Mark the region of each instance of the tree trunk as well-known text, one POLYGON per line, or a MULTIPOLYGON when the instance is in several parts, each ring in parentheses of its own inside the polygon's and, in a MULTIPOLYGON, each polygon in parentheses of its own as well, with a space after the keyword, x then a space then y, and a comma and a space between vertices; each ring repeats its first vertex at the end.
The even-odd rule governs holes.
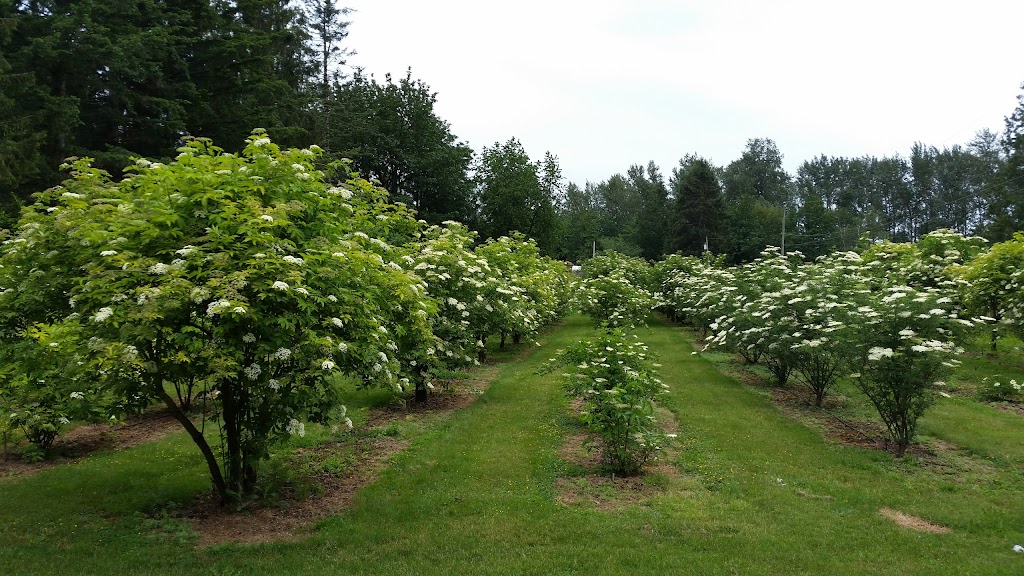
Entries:
POLYGON ((421 403, 426 402, 428 398, 428 390, 424 378, 421 376, 417 378, 415 389, 415 400, 421 403))
POLYGON ((501 336, 499 348, 500 350, 504 350, 505 349, 506 341, 506 335, 504 332, 500 334, 502 335, 501 336))
POLYGON ((170 409, 173 416, 184 427, 201 451, 207 463, 211 476, 212 482, 220 497, 222 506, 227 502, 227 487, 215 455, 201 431, 197 429, 186 413, 182 411, 172 397, 166 393, 162 386, 155 386, 158 395, 170 409))
POLYGON ((513 342, 516 346, 517 345, 521 344, 522 338, 522 334, 520 333, 515 333, 513 336, 513 342))
POLYGON ((237 400, 234 387, 229 380, 225 380, 221 390, 224 435, 226 442, 225 467, 227 474, 226 482, 228 491, 234 494, 235 498, 240 500, 244 492, 243 484, 245 473, 243 463, 243 457, 240 438, 241 434, 239 423, 240 415, 238 411, 237 400))

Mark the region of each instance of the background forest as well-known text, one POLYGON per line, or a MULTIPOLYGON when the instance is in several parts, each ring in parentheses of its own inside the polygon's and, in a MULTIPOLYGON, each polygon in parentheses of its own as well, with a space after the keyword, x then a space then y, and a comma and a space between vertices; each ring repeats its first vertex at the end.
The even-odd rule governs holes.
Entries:
POLYGON ((570 183, 563 179, 555 153, 534 160, 515 137, 474 152, 435 111, 436 96, 427 83, 412 76, 375 78, 345 64, 353 49, 346 42, 351 11, 332 0, 22 0, 0 4, 0 227, 10 227, 21 202, 64 179, 57 168, 68 156, 89 157, 116 177, 134 156, 168 160, 187 136, 209 138, 223 147, 241 149, 252 129, 260 126, 281 146, 321 145, 327 162, 348 158, 363 175, 376 180, 430 223, 459 219, 487 239, 517 230, 535 238, 545 254, 578 261, 596 248, 652 258, 671 252, 698 254, 707 248, 736 262, 751 261, 765 245, 783 243, 812 257, 870 240, 915 241, 932 230, 947 228, 997 241, 1010 238, 1024 217, 1024 94, 1006 119, 1004 132, 979 131, 971 142, 941 148, 918 142, 904 156, 818 157, 804 161, 792 175, 783 168, 783 154, 770 138, 751 138, 737 160, 720 167, 690 152, 667 172, 653 162, 634 164, 600 182, 570 183))

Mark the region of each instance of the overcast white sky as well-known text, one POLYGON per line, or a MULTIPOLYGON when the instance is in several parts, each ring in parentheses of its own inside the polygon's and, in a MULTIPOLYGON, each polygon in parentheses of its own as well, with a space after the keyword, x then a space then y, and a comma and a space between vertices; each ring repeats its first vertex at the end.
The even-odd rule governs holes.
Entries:
POLYGON ((722 166, 739 157, 748 138, 767 137, 776 141, 792 174, 803 161, 817 156, 906 155, 915 140, 940 147, 968 142, 981 127, 1001 132, 1004 118, 1013 111, 1024 77, 1024 46, 1020 43, 1024 4, 1021 0, 924 1, 736 0, 588 0, 518 0, 512 3, 477 0, 348 0, 353 12, 348 45, 359 53, 348 61, 381 79, 386 72, 402 76, 408 67, 438 93, 437 113, 451 124, 453 133, 476 150, 515 136, 535 160, 549 150, 558 156, 565 176, 576 184, 602 180, 634 163, 657 162, 666 178, 684 153, 697 153, 722 166))

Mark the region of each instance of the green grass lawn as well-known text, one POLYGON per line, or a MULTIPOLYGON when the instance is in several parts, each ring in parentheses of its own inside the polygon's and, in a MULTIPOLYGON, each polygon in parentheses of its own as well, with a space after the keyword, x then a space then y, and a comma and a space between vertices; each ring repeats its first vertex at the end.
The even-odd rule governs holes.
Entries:
POLYGON ((308 539, 297 542, 196 549, 187 523, 159 514, 185 502, 209 486, 202 461, 184 434, 117 453, 103 453, 29 477, 0 479, 0 574, 600 574, 1024 574, 1024 555, 1011 552, 1013 544, 1024 544, 1024 477, 1021 466, 1024 419, 963 398, 940 402, 921 425, 924 433, 971 450, 928 467, 876 451, 838 445, 776 409, 761 391, 723 374, 708 358, 690 355, 692 334, 659 322, 639 334, 660 357, 663 378, 671 389, 661 402, 679 418, 682 444, 676 462, 684 479, 642 504, 611 510, 557 504, 554 479, 567 469, 556 454, 568 427, 555 375, 537 375, 537 369, 559 348, 591 332, 589 319, 574 317, 516 360, 502 364, 490 388, 471 407, 424 425, 376 483, 361 490, 352 509, 320 523, 308 539), (953 529, 951 534, 929 534, 900 527, 878 514, 886 506, 953 529))

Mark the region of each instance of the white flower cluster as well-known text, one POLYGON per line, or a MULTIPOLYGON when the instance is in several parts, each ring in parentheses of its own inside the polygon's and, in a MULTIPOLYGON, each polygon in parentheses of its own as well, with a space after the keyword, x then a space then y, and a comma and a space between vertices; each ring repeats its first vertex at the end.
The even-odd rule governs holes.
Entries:
POLYGON ((103 322, 110 318, 113 314, 112 308, 106 307, 101 307, 97 312, 91 319, 95 322, 103 322))
POLYGON ((262 373, 262 367, 258 364, 254 363, 247 366, 243 370, 247 378, 254 381, 258 379, 262 373))
POLYGON ((224 311, 232 308, 231 304, 228 300, 222 299, 211 302, 207 307, 206 316, 212 317, 222 313, 224 311))
POLYGON ((888 358, 893 357, 895 353, 891 348, 885 347, 873 347, 869 349, 867 358, 871 361, 878 361, 884 358, 888 358))
POLYGON ((295 418, 291 419, 286 427, 286 432, 290 435, 295 436, 304 437, 305 433, 305 429, 304 424, 295 418))

